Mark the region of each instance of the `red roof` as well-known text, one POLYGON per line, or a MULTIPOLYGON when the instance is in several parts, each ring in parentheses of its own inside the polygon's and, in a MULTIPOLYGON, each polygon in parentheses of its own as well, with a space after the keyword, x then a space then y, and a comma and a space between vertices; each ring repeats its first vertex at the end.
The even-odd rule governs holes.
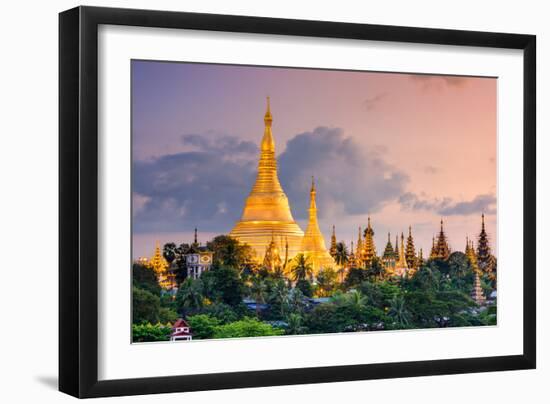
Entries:
POLYGON ((188 323, 183 319, 179 318, 176 322, 172 327, 173 329, 183 327, 189 327, 188 323))

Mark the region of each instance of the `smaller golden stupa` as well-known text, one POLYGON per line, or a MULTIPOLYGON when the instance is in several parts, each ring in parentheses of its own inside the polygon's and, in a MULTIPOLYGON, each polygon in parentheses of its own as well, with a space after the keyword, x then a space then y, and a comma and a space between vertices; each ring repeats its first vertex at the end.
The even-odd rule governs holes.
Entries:
POLYGON ((309 260, 313 267, 315 275, 320 269, 330 267, 335 268, 336 264, 326 247, 324 238, 320 230, 317 217, 316 196, 316 191, 313 176, 310 194, 309 221, 302 243, 302 252, 309 260))

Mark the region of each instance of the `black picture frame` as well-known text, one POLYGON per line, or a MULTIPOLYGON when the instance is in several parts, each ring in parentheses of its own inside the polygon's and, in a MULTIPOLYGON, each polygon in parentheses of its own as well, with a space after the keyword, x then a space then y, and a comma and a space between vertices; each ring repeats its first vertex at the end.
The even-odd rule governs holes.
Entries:
POLYGON ((480 372, 536 368, 536 208, 536 36, 528 35, 403 27, 302 20, 142 10, 87 7, 78 7, 59 14, 59 185, 59 390, 80 398, 299 384, 480 372), (458 45, 491 48, 506 48, 523 50, 524 69, 523 112, 524 171, 523 208, 524 228, 517 231, 523 234, 523 355, 489 357, 289 369, 99 381, 98 376, 98 137, 98 28, 100 24, 284 35, 447 45, 458 45))

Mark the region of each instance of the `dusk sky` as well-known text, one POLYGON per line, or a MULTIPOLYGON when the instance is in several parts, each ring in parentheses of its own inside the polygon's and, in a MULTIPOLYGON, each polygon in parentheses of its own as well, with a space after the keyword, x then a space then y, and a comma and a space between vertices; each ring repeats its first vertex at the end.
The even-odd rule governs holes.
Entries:
POLYGON ((155 241, 191 242, 194 227, 199 227, 199 237, 203 242, 218 234, 227 234, 239 218, 255 178, 260 143, 263 133, 266 96, 270 95, 280 181, 289 199, 294 217, 305 231, 311 175, 316 177, 320 227, 328 244, 332 225, 336 225, 337 239, 348 244, 357 240, 358 226, 364 227, 370 213, 378 254, 383 251, 389 231, 394 243, 396 233, 406 232, 411 224, 416 247, 422 247, 425 257, 429 254, 432 236, 438 232, 441 217, 452 249, 464 250, 466 236, 476 237, 480 229, 480 215, 484 211, 492 248, 496 251, 496 113, 497 79, 479 78, 202 64, 132 61, 133 206, 134 258, 152 255, 155 241))

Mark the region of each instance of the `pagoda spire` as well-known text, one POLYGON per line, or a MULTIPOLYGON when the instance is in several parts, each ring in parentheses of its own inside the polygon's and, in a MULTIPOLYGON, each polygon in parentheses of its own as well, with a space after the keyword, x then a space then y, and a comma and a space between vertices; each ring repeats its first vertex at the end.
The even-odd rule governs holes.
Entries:
POLYGON ((435 247, 435 258, 442 260, 447 260, 450 255, 450 250, 445 233, 443 227, 443 219, 441 219, 440 224, 440 230, 435 247))
POLYGON ((417 261, 417 268, 420 269, 424 265, 423 250, 424 249, 420 248, 417 261))
POLYGON ((331 243, 330 249, 330 253, 332 257, 335 257, 337 253, 337 241, 335 231, 335 227, 333 224, 332 228, 331 243))
POLYGON ((398 236, 396 233, 395 245, 394 252, 395 255, 395 259, 398 260, 399 258, 399 253, 398 240, 398 236))
POLYGON ((170 288, 171 284, 168 274, 168 269, 169 265, 162 253, 161 250, 159 241, 157 240, 155 244, 155 249, 153 257, 149 261, 149 265, 156 275, 159 284, 162 288, 166 289, 170 288))
POLYGON ((405 255, 405 250, 406 252, 404 241, 404 235, 405 234, 401 233, 399 256, 398 260, 396 264, 396 270, 398 273, 398 275, 404 275, 408 268, 408 266, 405 255))
POLYGON ((354 251, 354 243, 355 242, 351 241, 351 247, 349 256, 348 260, 350 268, 351 267, 355 267, 356 263, 356 261, 354 251))
POLYGON ((374 236, 374 230, 372 229, 370 217, 369 215, 368 220, 368 224, 365 230, 365 236, 363 248, 363 258, 366 266, 368 267, 371 265, 372 261, 376 256, 376 249, 373 236, 374 236))
POLYGON ((272 232, 272 237, 265 254, 263 262, 263 266, 272 272, 274 272, 282 267, 282 261, 280 255, 279 248, 275 240, 274 232, 272 232))
POLYGON ((486 300, 481 285, 479 274, 478 272, 474 271, 474 281, 473 288, 471 294, 471 298, 477 303, 475 304, 482 305, 486 300))
POLYGON ((198 232, 197 227, 195 227, 194 232, 194 244, 197 245, 198 245, 198 232))
POLYGON ((358 231, 358 237, 356 247, 356 252, 355 257, 356 255, 356 261, 358 265, 358 266, 362 266, 363 245, 362 234, 362 230, 361 226, 359 226, 358 231))
POLYGON ((390 233, 388 231, 388 236, 387 243, 384 250, 383 257, 383 258, 387 258, 394 257, 395 252, 393 247, 391 243, 390 237, 390 233))
POLYGON ((414 241, 412 235, 412 229, 410 225, 409 227, 409 231, 407 239, 406 251, 406 255, 405 253, 408 268, 415 268, 417 263, 416 252, 415 253, 414 241))
POLYGON ((310 193, 309 221, 302 242, 302 251, 309 256, 313 264, 314 271, 317 271, 321 268, 330 267, 334 267, 335 263, 332 257, 327 250, 326 247, 324 238, 320 230, 317 217, 316 196, 316 191, 314 178, 312 176, 312 181, 310 193))
POLYGON ((393 247, 391 241, 390 234, 388 231, 388 236, 386 245, 381 259, 387 273, 392 274, 393 274, 395 265, 395 251, 393 247))
POLYGON ((435 242, 435 238, 436 237, 432 236, 432 245, 429 258, 432 259, 438 258, 437 257, 435 242))
POLYGON ((486 272, 492 272, 492 262, 491 249, 489 243, 489 239, 485 227, 484 214, 482 214, 481 232, 478 237, 477 257, 480 267, 486 272))

